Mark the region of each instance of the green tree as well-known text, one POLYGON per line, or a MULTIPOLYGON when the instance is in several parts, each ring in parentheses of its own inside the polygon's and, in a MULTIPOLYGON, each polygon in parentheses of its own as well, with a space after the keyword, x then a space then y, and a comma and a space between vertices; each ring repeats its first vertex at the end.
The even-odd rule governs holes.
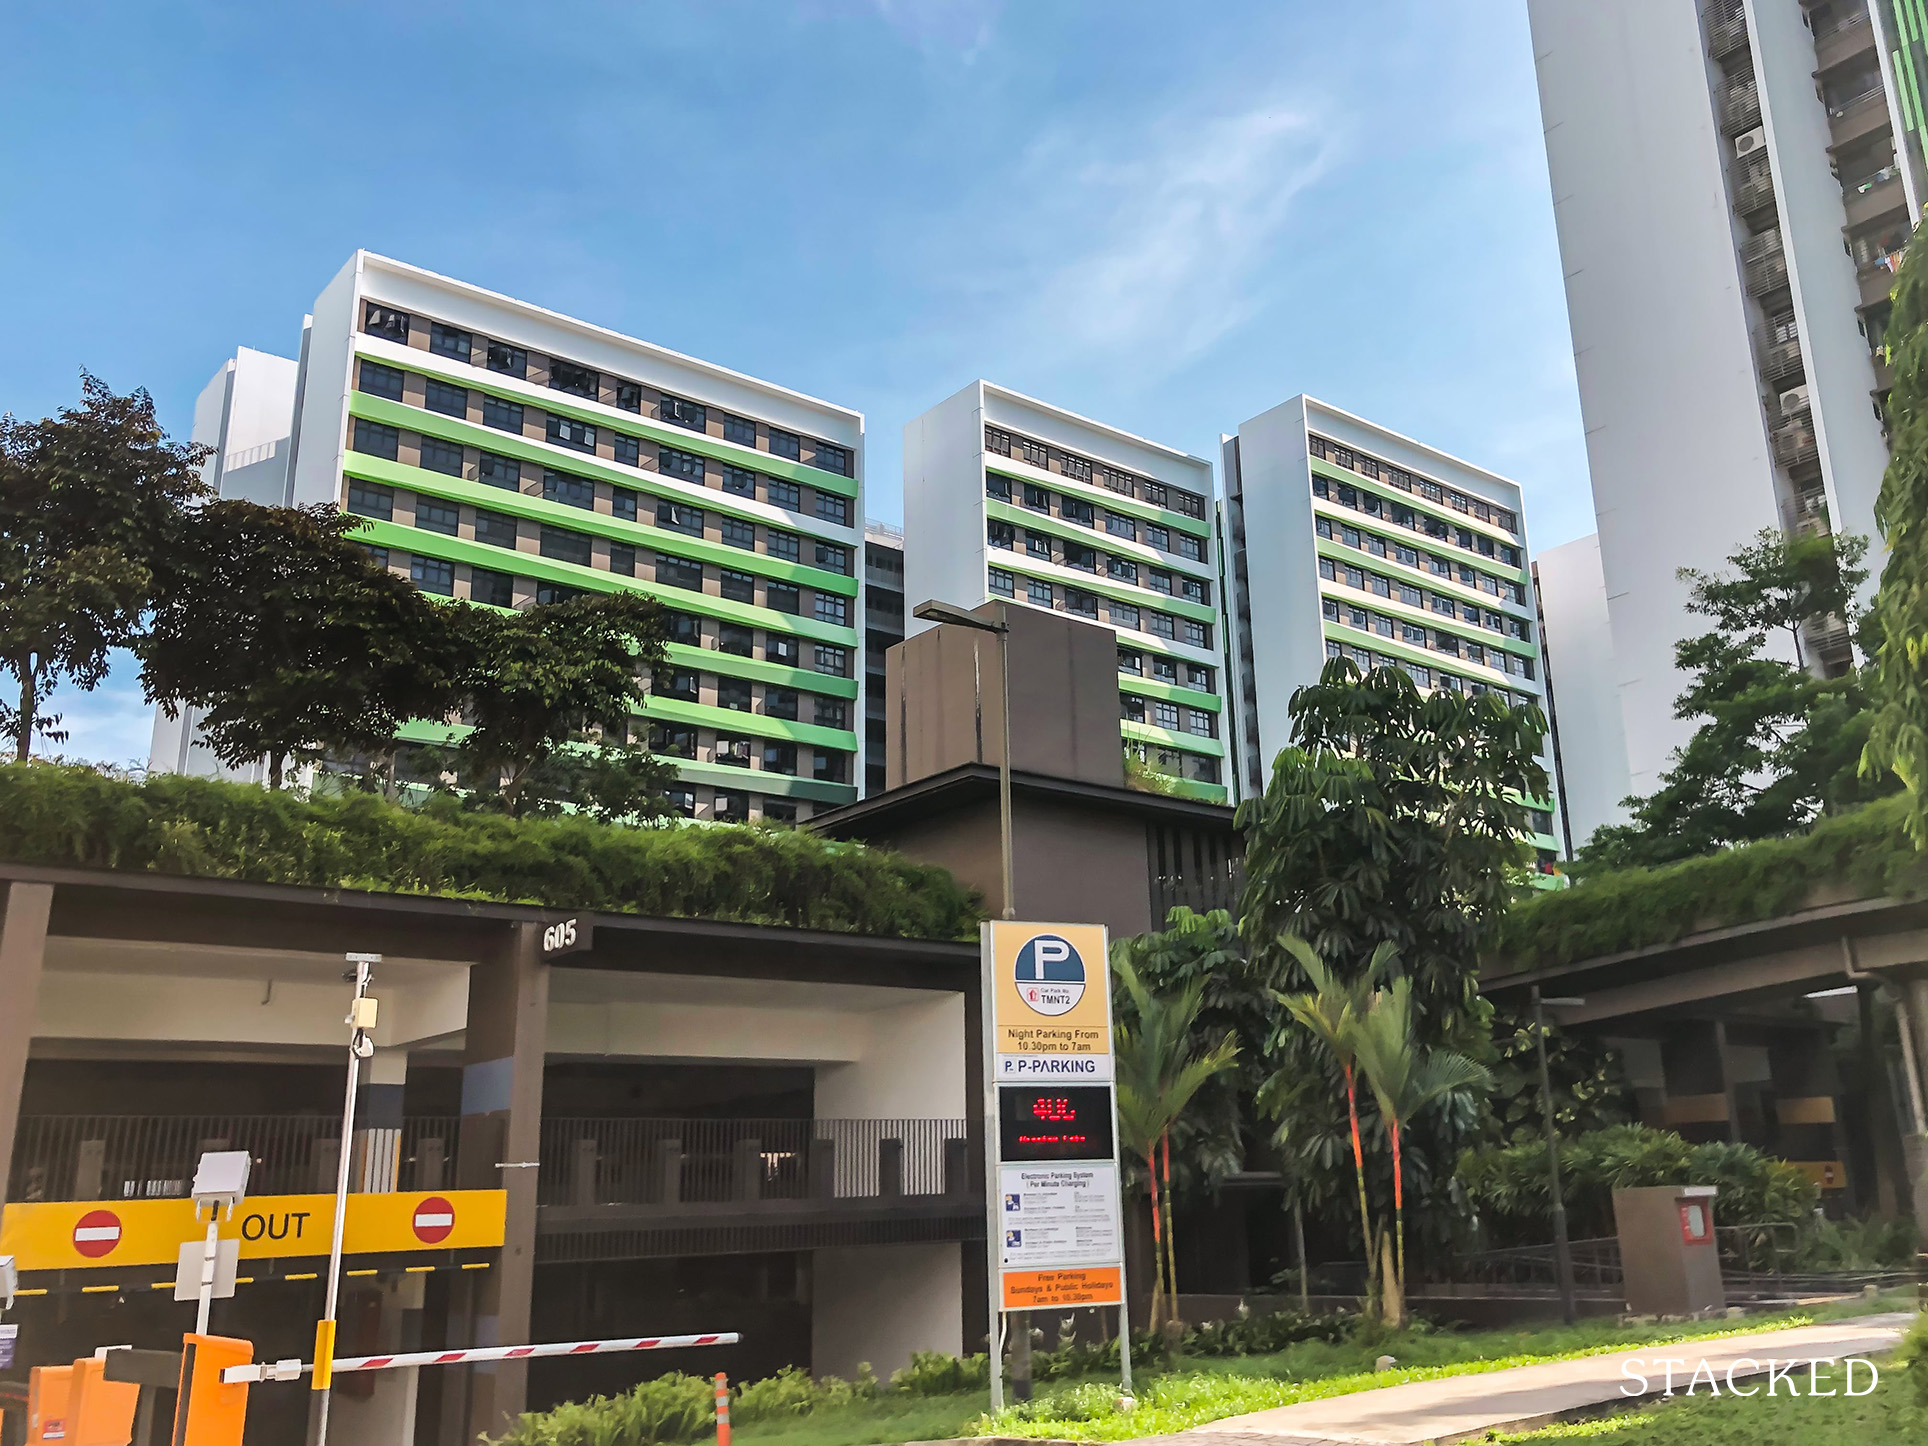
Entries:
POLYGON ((1396 978, 1389 989, 1376 990, 1366 1009, 1351 1020, 1352 1049, 1371 1089, 1389 1136, 1391 1150, 1396 1247, 1394 1270, 1385 1293, 1389 1324, 1403 1324, 1407 1281, 1402 1132, 1406 1124, 1445 1097, 1489 1090, 1493 1080, 1484 1067, 1457 1051, 1423 1046, 1415 1037, 1411 978, 1396 978))
POLYGON ((466 605, 440 605, 374 559, 353 537, 362 520, 330 506, 280 508, 227 499, 198 508, 183 531, 179 548, 160 571, 151 623, 138 645, 144 693, 173 716, 182 702, 204 710, 200 729, 218 758, 233 767, 268 758, 270 787, 279 788, 290 758, 343 757, 389 750, 401 725, 411 718, 440 718, 453 708, 466 605))
MULTIPOLYGON (((1564 1138, 1630 1122, 1635 1112, 1632 1093, 1619 1053, 1595 1037, 1566 1033, 1554 1019, 1546 1023, 1546 1047, 1554 1104, 1554 1128, 1564 1138)), ((1534 1028, 1529 1011, 1496 1008, 1493 1020, 1493 1088, 1489 1096, 1488 1137, 1507 1143, 1544 1138, 1544 1109, 1538 1078, 1534 1028)))
POLYGON ((654 599, 628 592, 571 599, 512 614, 471 607, 462 614, 461 632, 465 665, 455 684, 467 730, 455 743, 468 784, 515 816, 552 810, 568 787, 585 790, 576 800, 607 816, 621 817, 660 809, 662 771, 644 746, 628 739, 629 718, 646 697, 640 680, 664 662, 665 620, 654 599), (608 745, 592 754, 598 740, 608 745))
POLYGON ((1175 1307, 1177 1291, 1171 1193, 1170 1133, 1207 1082, 1235 1067, 1238 1044, 1229 1032, 1216 1044, 1200 1049, 1196 1034, 1204 999, 1204 981, 1196 980, 1172 994, 1156 995, 1143 983, 1125 952, 1114 950, 1110 966, 1133 1005, 1133 1022, 1115 1027, 1116 1104, 1121 1143, 1145 1164, 1153 1215, 1155 1270, 1150 1323, 1155 1330, 1175 1307))
POLYGON ((207 450, 168 442, 145 390, 119 396, 96 377, 82 373, 82 404, 31 424, 0 416, 0 669, 11 676, 10 698, 0 702, 0 733, 11 741, 16 760, 28 759, 35 731, 60 742, 59 715, 43 711, 47 698, 62 681, 90 691, 107 673, 110 650, 133 640, 149 598, 156 559, 170 555, 187 504, 206 492, 198 470, 207 450))
POLYGON ((1768 529, 1729 558, 1731 571, 1711 575, 1684 569, 1679 576, 1690 585, 1689 611, 1712 620, 1711 631, 1678 642, 1675 661, 1691 680, 1676 701, 1675 717, 1702 720, 1652 795, 1628 800, 1630 822, 1599 829, 1580 854, 1584 865, 1611 868, 1658 865, 1801 829, 1819 815, 1874 798, 1892 787, 1880 778, 1861 776, 1860 761, 1870 728, 1864 681, 1853 668, 1835 678, 1819 678, 1808 668, 1802 635, 1809 624, 1832 618, 1852 627, 1859 621, 1854 592, 1865 580, 1866 539, 1818 534, 1789 536, 1768 529), (1769 639, 1783 635, 1787 645, 1775 657, 1769 639))
POLYGON ((1879 642, 1872 666, 1874 715, 1863 758, 1863 768, 1870 776, 1890 772, 1906 787, 1910 801, 1908 832, 1918 848, 1928 848, 1928 685, 1928 453, 1928 291, 1928 248, 1917 248, 1910 242, 1898 272, 1884 343, 1894 379, 1884 412, 1890 439, 1890 459, 1875 506, 1875 519, 1887 551, 1874 610, 1879 642))

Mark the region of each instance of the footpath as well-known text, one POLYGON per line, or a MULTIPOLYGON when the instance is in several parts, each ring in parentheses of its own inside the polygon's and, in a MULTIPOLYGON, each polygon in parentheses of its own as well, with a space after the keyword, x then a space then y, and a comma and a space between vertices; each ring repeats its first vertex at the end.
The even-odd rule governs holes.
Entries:
MULTIPOLYGON (((1698 1374, 1695 1394, 1708 1394, 1710 1376, 1723 1394, 1733 1381, 1745 1392, 1844 1392, 1847 1367, 1812 1364, 1881 1353, 1893 1348, 1914 1320, 1912 1313, 1893 1313, 1709 1340, 1657 1344, 1571 1360, 1388 1386, 1226 1418, 1174 1435, 1146 1438, 1130 1446, 1393 1446, 1456 1442, 1495 1430, 1522 1431, 1578 1411, 1666 1395, 1670 1361, 1672 1392, 1683 1393, 1698 1374)), ((1857 1394, 1868 1387, 1870 1372, 1855 1370, 1857 1394)))

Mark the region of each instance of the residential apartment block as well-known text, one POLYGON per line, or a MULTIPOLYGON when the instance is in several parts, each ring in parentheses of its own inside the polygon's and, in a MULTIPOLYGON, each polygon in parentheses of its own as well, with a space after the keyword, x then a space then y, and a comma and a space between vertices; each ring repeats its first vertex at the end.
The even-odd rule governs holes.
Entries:
MULTIPOLYGON (((1225 526, 1234 618, 1239 790, 1247 796, 1263 791, 1273 758, 1290 742, 1289 702, 1297 689, 1316 680, 1329 658, 1348 657, 1360 668, 1400 667, 1422 688, 1494 694, 1510 704, 1546 705, 1520 490, 1517 484, 1302 394, 1254 418, 1222 440, 1225 526)), ((1559 848, 1552 799, 1525 800, 1540 861, 1549 864, 1559 848)))
MULTIPOLYGON (((1598 554, 1611 649, 1563 673, 1602 673, 1614 679, 1628 766, 1602 765, 1647 794, 1693 725, 1672 715, 1683 682, 1672 655, 1684 628, 1682 568, 1711 570, 1763 528, 1873 533, 1873 505, 1888 456, 1881 411, 1890 376, 1881 355, 1897 256, 1928 193, 1921 141, 1924 14, 1918 0, 1703 0, 1698 4, 1528 0, 1548 157, 1599 534, 1598 554)), ((1803 640, 1802 660, 1822 672, 1846 668, 1851 654, 1846 628, 1830 623, 1803 640)))
POLYGON ((865 586, 864 795, 882 792, 886 786, 885 654, 905 637, 907 610, 904 589, 904 534, 902 529, 873 519, 866 522, 863 546, 865 586))
MULTIPOLYGON (((678 772, 671 800, 691 818, 796 820, 858 797, 860 775, 863 419, 859 413, 458 281, 362 252, 323 291, 303 337, 288 496, 296 503, 334 502, 368 519, 363 535, 378 556, 430 593, 513 609, 596 592, 635 590, 655 596, 670 613, 669 665, 654 678, 645 712, 631 723, 678 772)), ((426 742, 443 728, 423 721, 404 736, 426 742)))
POLYGON ((1224 638, 1211 463, 980 380, 908 423, 904 432, 905 590, 911 606, 932 599, 968 608, 996 598, 1063 613, 1109 627, 1117 636, 1121 742, 1190 797, 1231 802, 1223 686, 1224 638))

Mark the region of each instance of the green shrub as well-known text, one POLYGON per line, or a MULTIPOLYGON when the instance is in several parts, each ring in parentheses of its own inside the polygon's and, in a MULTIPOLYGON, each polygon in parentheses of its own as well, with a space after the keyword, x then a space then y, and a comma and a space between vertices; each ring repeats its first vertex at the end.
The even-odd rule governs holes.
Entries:
POLYGON ((446 797, 415 810, 363 792, 313 797, 167 773, 133 783, 83 766, 34 763, 0 766, 0 857, 13 862, 473 898, 664 917, 704 918, 910 938, 975 939, 980 902, 945 871, 860 845, 834 842, 802 830, 743 826, 612 826, 581 818, 523 819, 464 810, 446 797))
MULTIPOLYGON (((1681 1183, 1719 1186, 1714 1212, 1718 1224, 1811 1224, 1819 1187, 1792 1166, 1745 1144, 1722 1142, 1692 1145, 1676 1134, 1633 1124, 1593 1132, 1561 1144, 1563 1194, 1576 1239, 1613 1235, 1612 1190, 1619 1188, 1681 1183)), ((1508 1146, 1491 1146, 1467 1152, 1459 1163, 1458 1180, 1484 1217, 1496 1244, 1544 1242, 1551 1224, 1545 1140, 1534 1140, 1508 1146)))
POLYGON ((1908 800, 1900 794, 1819 822, 1805 835, 1763 841, 1659 868, 1628 869, 1588 875, 1570 889, 1545 892, 1511 907, 1490 953, 1508 969, 1538 967, 1667 943, 1692 932, 1771 918, 1800 907, 1818 892, 1838 891, 1851 898, 1913 898, 1928 894, 1928 857, 1918 854, 1902 829, 1908 800))
POLYGON ((917 1351, 912 1353, 910 1364, 891 1374, 889 1385, 892 1391, 914 1396, 938 1396, 987 1387, 989 1380, 989 1359, 987 1354, 981 1353, 961 1358, 937 1351, 917 1351))
POLYGON ((508 1434, 491 1440, 491 1446, 666 1446, 698 1439, 714 1430, 713 1388, 710 1382, 681 1373, 673 1373, 637 1385, 625 1394, 613 1398, 598 1396, 586 1402, 568 1403, 542 1413, 525 1413, 508 1434))
POLYGON ((800 1416, 808 1413, 818 1405, 822 1395, 819 1385, 809 1373, 793 1366, 786 1366, 775 1375, 745 1384, 735 1391, 731 1407, 732 1423, 746 1425, 787 1416, 800 1416))
POLYGON ((1335 1344, 1349 1338, 1356 1326, 1357 1317, 1341 1313, 1310 1314, 1291 1309, 1270 1314, 1255 1314, 1245 1310, 1231 1319, 1199 1325, 1185 1335, 1179 1349, 1185 1355, 1222 1356, 1275 1353, 1301 1341, 1316 1340, 1335 1344))

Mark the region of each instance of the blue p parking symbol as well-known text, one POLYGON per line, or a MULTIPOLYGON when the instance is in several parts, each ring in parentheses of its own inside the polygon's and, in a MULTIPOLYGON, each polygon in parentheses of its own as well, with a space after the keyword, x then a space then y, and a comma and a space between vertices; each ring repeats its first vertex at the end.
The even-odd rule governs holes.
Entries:
POLYGON ((1085 965, 1076 948, 1067 940, 1058 935, 1042 934, 1028 940, 1017 952, 1014 967, 1014 980, 1021 998, 1033 1011, 1046 1016, 1059 1016, 1068 1012, 1078 1004, 1087 987, 1085 965))

